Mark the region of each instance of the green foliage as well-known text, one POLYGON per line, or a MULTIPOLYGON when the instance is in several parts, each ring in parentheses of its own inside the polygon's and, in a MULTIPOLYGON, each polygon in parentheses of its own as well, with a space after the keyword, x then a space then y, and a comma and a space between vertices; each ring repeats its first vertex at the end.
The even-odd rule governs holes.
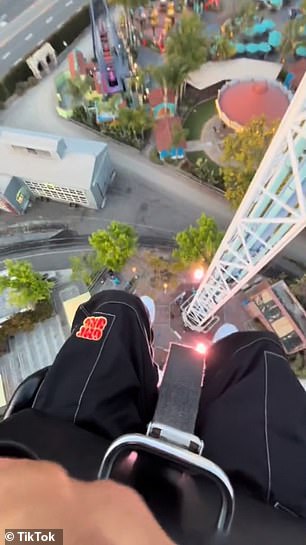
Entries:
POLYGON ((141 149, 144 145, 146 132, 153 126, 153 120, 150 114, 144 106, 137 109, 120 108, 118 112, 118 118, 112 122, 108 124, 105 123, 101 128, 102 132, 108 134, 112 137, 141 149))
POLYGON ((87 123, 88 121, 88 115, 86 109, 81 105, 77 106, 76 105, 73 109, 72 118, 76 121, 77 121, 81 123, 87 123))
POLYGON ((85 96, 92 88, 92 78, 88 77, 82 77, 78 75, 73 78, 67 79, 67 91, 73 101, 74 105, 86 104, 86 100, 85 96))
POLYGON ((197 221, 197 227, 190 226, 185 230, 177 234, 175 239, 176 241, 177 247, 173 252, 173 258, 186 265, 189 265, 201 261, 206 264, 210 263, 218 248, 223 237, 223 232, 219 231, 216 223, 213 219, 208 217, 204 213, 197 221))
POLYGON ((258 167, 271 140, 277 129, 278 121, 268 126, 264 117, 260 117, 253 120, 241 131, 228 136, 224 140, 224 144, 223 161, 229 165, 221 169, 222 174, 226 191, 225 195, 235 209, 238 207, 258 167))
POLYGON ((149 155, 150 159, 152 162, 157 164, 162 165, 164 164, 164 161, 161 160, 158 152, 156 148, 152 148, 149 155))
POLYGON ((9 97, 15 93, 17 84, 20 82, 24 82, 33 74, 25 62, 20 62, 17 66, 12 68, 9 73, 5 75, 1 82, 0 94, 1 100, 5 100, 9 97))
POLYGON ((84 6, 82 10, 74 15, 68 22, 51 36, 48 40, 54 48, 57 54, 61 53, 65 48, 64 42, 69 45, 75 40, 84 29, 88 27, 90 23, 89 8, 88 6, 84 6))
POLYGON ((172 127, 172 131, 171 129, 172 135, 172 141, 171 143, 174 148, 178 147, 181 143, 185 141, 188 135, 188 129, 184 129, 180 124, 181 123, 175 123, 172 127))
POLYGON ((210 184, 222 186, 223 184, 223 178, 220 172, 220 168, 217 167, 217 165, 213 165, 212 163, 206 156, 202 156, 197 159, 195 163, 194 170, 195 175, 204 181, 210 184))
POLYGON ((156 66, 150 68, 150 73, 155 81, 162 87, 164 95, 164 101, 168 103, 168 90, 171 90, 175 92, 175 100, 177 104, 179 94, 182 99, 183 91, 183 85, 186 78, 189 72, 189 68, 185 61, 181 59, 177 58, 172 58, 171 61, 169 60, 164 63, 160 65, 156 66))
POLYGON ((91 284, 95 274, 101 270, 101 265, 99 262, 95 253, 90 254, 84 254, 79 257, 74 257, 70 258, 70 262, 72 271, 71 279, 77 281, 83 281, 88 287, 91 284))
POLYGON ((284 61, 288 57, 293 56, 295 52, 296 47, 299 45, 306 47, 306 38, 303 34, 306 23, 306 18, 305 14, 302 18, 298 18, 288 21, 284 27, 282 33, 283 38, 282 40, 282 44, 280 49, 281 57, 284 61))
POLYGON ((203 31, 203 24, 199 16, 194 13, 190 14, 185 12, 182 16, 176 28, 175 28, 170 32, 166 42, 166 57, 169 63, 178 62, 187 67, 189 72, 190 71, 198 69, 203 63, 207 61, 209 52, 209 42, 203 31))
POLYGON ((225 189, 225 196, 226 198, 234 209, 238 208, 250 184, 255 173, 255 171, 250 171, 246 169, 231 167, 224 167, 222 170, 223 181, 225 189))
MULTIPOLYGON (((89 8, 86 6, 72 18, 59 30, 52 35, 48 40, 54 48, 57 54, 61 53, 65 48, 64 42, 70 45, 76 37, 89 25, 89 8)), ((16 66, 12 68, 8 74, 4 77, 0 83, 0 101, 4 101, 15 93, 17 84, 19 82, 25 82, 32 77, 32 73, 26 62, 23 61, 16 66)), ((21 86, 18 91, 21 95, 21 86)))
POLYGON ((232 42, 225 36, 221 35, 215 35, 211 43, 210 49, 212 56, 213 60, 226 60, 232 58, 236 53, 236 49, 232 42))
POLYGON ((45 301, 50 301, 52 291, 54 284, 44 279, 41 274, 33 270, 31 263, 24 261, 5 260, 6 274, 0 277, 0 294, 7 288, 9 291, 9 297, 10 303, 20 308, 36 305, 38 302, 45 301))
POLYGON ((0 343, 3 343, 8 337, 13 336, 20 332, 25 331, 29 331, 33 330, 36 324, 50 318, 53 313, 53 309, 50 301, 41 301, 35 306, 34 310, 30 310, 25 312, 17 313, 0 327, 0 343))
POLYGON ((137 244, 137 235, 133 227, 119 222, 114 221, 109 224, 106 230, 100 230, 93 233, 89 238, 89 243, 96 253, 96 257, 99 263, 107 268, 117 272, 120 272, 129 258, 133 256, 136 250, 137 244))

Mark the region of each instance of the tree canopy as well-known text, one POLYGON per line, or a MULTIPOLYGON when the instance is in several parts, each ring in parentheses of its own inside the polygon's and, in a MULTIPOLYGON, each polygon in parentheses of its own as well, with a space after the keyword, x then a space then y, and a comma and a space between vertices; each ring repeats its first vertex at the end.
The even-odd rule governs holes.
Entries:
POLYGON ((178 94, 182 96, 183 86, 185 80, 189 72, 189 68, 187 64, 181 59, 175 58, 170 62, 169 60, 162 64, 151 68, 150 72, 152 76, 158 84, 162 87, 164 95, 164 101, 167 102, 168 100, 168 90, 174 91, 175 95, 175 101, 177 104, 178 98, 178 94))
POLYGON ((97 259, 100 264, 114 271, 119 272, 123 267, 129 258, 135 253, 137 245, 137 235, 133 227, 119 222, 114 221, 109 224, 106 230, 99 230, 93 233, 89 238, 89 242, 92 248, 95 250, 97 259))
POLYGON ((199 16, 195 14, 184 13, 181 18, 178 25, 170 32, 166 42, 166 57, 169 63, 180 61, 183 65, 187 67, 189 71, 195 70, 200 67, 203 63, 207 61, 209 54, 209 41, 204 33, 203 24, 199 16))
POLYGON ((226 192, 225 195, 235 209, 238 207, 269 145, 271 140, 277 129, 279 121, 276 121, 268 126, 264 117, 260 117, 253 120, 241 131, 228 136, 224 140, 223 161, 229 165, 222 168, 222 173, 226 192))
POLYGON ((55 284, 43 278, 41 274, 33 270, 31 263, 24 261, 5 260, 6 275, 0 276, 0 293, 7 289, 9 290, 9 299, 10 303, 20 308, 25 308, 30 306, 34 306, 41 301, 50 301, 52 290, 55 284))
POLYGON ((197 226, 190 226, 185 230, 177 234, 175 239, 176 241, 177 247, 173 252, 173 257, 184 264, 187 265, 201 261, 208 265, 214 256, 222 240, 224 233, 218 230, 217 224, 213 219, 203 214, 196 222, 197 226))

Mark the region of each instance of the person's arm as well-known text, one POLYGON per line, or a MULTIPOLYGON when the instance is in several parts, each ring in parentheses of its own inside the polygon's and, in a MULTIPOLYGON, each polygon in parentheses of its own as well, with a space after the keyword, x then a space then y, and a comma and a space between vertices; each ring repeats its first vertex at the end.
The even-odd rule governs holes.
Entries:
POLYGON ((1 543, 4 538, 5 529, 64 529, 64 545, 83 545, 87 543, 95 545, 174 545, 158 524, 138 494, 130 488, 108 481, 98 481, 87 483, 71 479, 62 467, 54 463, 23 460, 6 459, 2 458, 0 462, 0 483, 1 495, 4 500, 1 505, 0 526, 1 543))

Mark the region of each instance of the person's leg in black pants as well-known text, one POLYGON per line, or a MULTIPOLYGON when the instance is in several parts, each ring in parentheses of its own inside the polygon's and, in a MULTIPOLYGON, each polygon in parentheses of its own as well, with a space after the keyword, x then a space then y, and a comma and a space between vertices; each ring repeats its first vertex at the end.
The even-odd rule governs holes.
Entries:
POLYGON ((274 334, 267 332, 239 332, 231 335, 212 345, 207 356, 207 367, 200 404, 196 432, 204 440, 205 446, 203 454, 218 464, 230 475, 250 484, 250 488, 257 491, 264 500, 273 504, 279 503, 295 512, 306 516, 306 394, 291 370, 279 340, 274 334))
POLYGON ((112 439, 129 432, 145 432, 147 424, 153 416, 157 399, 158 372, 153 360, 152 340, 153 336, 147 312, 141 300, 136 296, 116 290, 107 290, 96 295, 78 308, 73 322, 71 335, 58 354, 39 390, 32 407, 43 412, 72 422, 81 427, 107 438, 112 439))

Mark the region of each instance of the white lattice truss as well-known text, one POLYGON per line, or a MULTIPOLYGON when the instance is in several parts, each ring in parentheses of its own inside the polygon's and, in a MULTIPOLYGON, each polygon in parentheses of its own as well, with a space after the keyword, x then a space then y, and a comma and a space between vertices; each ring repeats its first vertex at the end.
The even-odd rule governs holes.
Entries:
POLYGON ((195 295, 187 303, 183 312, 183 320, 186 326, 197 331, 208 331, 216 322, 215 314, 225 303, 254 277, 257 273, 292 241, 306 226, 306 74, 302 80, 258 169, 242 202, 225 234, 224 238, 195 295))

